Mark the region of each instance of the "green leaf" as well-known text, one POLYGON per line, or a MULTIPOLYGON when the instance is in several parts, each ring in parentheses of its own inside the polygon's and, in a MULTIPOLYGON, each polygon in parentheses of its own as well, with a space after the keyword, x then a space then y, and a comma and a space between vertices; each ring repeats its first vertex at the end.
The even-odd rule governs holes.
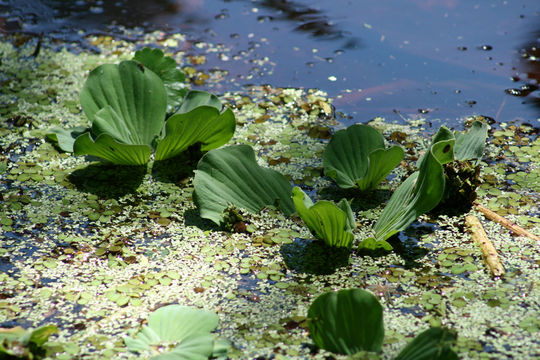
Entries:
POLYGON ((116 164, 125 165, 143 165, 148 162, 151 152, 151 147, 148 145, 133 145, 120 143, 108 134, 103 134, 99 136, 94 140, 89 133, 85 133, 77 138, 74 144, 74 155, 90 155, 102 158, 110 161, 116 164))
POLYGON ((434 327, 423 332, 416 336, 399 354, 394 360, 455 360, 459 359, 456 353, 450 348, 455 344, 457 336, 453 331, 444 328, 434 327))
POLYGON ((323 157, 324 174, 333 178, 341 188, 351 188, 356 186, 361 190, 373 190, 400 162, 404 155, 403 149, 397 145, 385 150, 383 136, 375 129, 367 125, 356 124, 335 133, 327 147, 323 157))
POLYGON ((283 175, 276 171, 260 167, 257 163, 253 149, 247 145, 238 145, 209 151, 199 162, 195 171, 194 184, 195 188, 193 198, 200 212, 201 217, 209 219, 219 225, 223 219, 223 211, 231 205, 241 208, 253 213, 257 213, 266 206, 277 206, 286 216, 294 212, 294 205, 291 197, 292 187, 283 175))
POLYGON ((374 240, 376 239, 372 237, 362 240, 358 247, 360 248, 358 249, 372 250, 370 251, 384 250, 389 251, 393 249, 393 248, 389 243, 384 240, 378 240, 380 241, 374 240))
POLYGON ((77 127, 73 127, 66 130, 58 127, 49 130, 49 131, 46 135, 49 140, 57 145, 62 151, 67 152, 73 152, 73 148, 75 140, 78 136, 90 131, 90 129, 86 127, 79 126, 77 127))
MULTIPOLYGON (((129 154, 125 156, 113 153, 123 147, 117 147, 113 150, 107 151, 101 145, 100 136, 106 135, 120 144, 133 145, 144 145, 151 146, 160 133, 164 124, 166 105, 166 95, 165 88, 160 78, 153 72, 145 68, 135 61, 123 61, 119 65, 111 64, 102 65, 91 72, 81 92, 80 97, 82 109, 92 123, 92 136, 96 139, 95 144, 87 134, 82 146, 75 140, 74 149, 77 155, 86 154, 95 155, 118 164, 136 165, 141 164, 140 159, 141 152, 137 151, 138 155, 129 154), (135 157, 138 162, 128 162, 135 157)), ((107 145, 113 142, 106 140, 107 145)), ((143 162, 148 161, 149 155, 143 162)))
POLYGON ((215 108, 219 111, 223 110, 221 102, 218 97, 208 92, 195 90, 190 90, 187 94, 180 108, 176 113, 187 113, 200 106, 210 106, 215 108))
POLYGON ((218 324, 218 318, 215 313, 205 310, 200 310, 192 307, 177 305, 170 305, 158 309, 151 314, 148 320, 148 325, 143 327, 135 338, 125 338, 124 341, 129 350, 135 352, 140 352, 148 349, 152 346, 167 345, 173 343, 179 344, 170 352, 156 356, 154 359, 207 359, 212 353, 214 346, 214 335, 210 333, 215 330, 218 324))
POLYGON ((341 354, 352 355, 360 351, 380 352, 384 337, 383 316, 382 307, 378 300, 370 292, 360 289, 346 289, 335 292, 330 292, 320 295, 311 305, 308 311, 308 325, 311 337, 317 346, 332 352, 341 354))
POLYGON ((439 203, 443 195, 445 186, 444 171, 442 165, 453 160, 453 149, 455 141, 452 133, 447 128, 442 127, 434 137, 433 143, 424 156, 419 159, 419 171, 415 172, 400 185, 393 194, 374 227, 376 241, 386 240, 394 234, 405 229, 419 216, 432 209, 439 203))
POLYGON ((163 51, 158 49, 145 48, 136 52, 133 59, 137 61, 158 75, 162 80, 167 92, 167 113, 173 113, 182 103, 182 101, 186 93, 185 79, 185 75, 178 66, 175 60, 170 56, 164 56, 163 51))
POLYGON ((346 199, 342 199, 337 206, 333 202, 322 200, 314 204, 311 200, 298 186, 292 189, 293 196, 293 200, 296 210, 306 225, 312 232, 316 238, 323 241, 330 246, 350 248, 354 237, 352 231, 356 226, 353 214, 348 201, 346 199))
MULTIPOLYGON (((49 336, 58 332, 56 325, 47 325, 35 329, 29 328, 27 330, 19 326, 7 329, 0 328, 0 355, 7 355, 9 360, 13 355, 13 358, 26 358, 30 359, 39 358, 47 350, 42 348, 48 340, 49 336)), ((3 360, 4 357, 0 356, 3 360)))
POLYGON ((480 160, 482 158, 485 148, 486 140, 488 132, 487 125, 479 120, 473 122, 470 129, 465 133, 459 133, 455 134, 456 141, 454 149, 455 157, 456 160, 464 161, 465 160, 476 159, 480 160))
POLYGON ((58 330, 56 325, 47 325, 35 329, 31 331, 29 339, 29 343, 33 343, 34 344, 38 347, 42 347, 48 340, 49 336, 53 334, 58 333, 58 330))
MULTIPOLYGON (((173 157, 185 150, 190 146, 196 143, 201 143, 201 150, 206 151, 216 148, 225 144, 231 139, 234 134, 236 123, 235 116, 231 109, 227 109, 220 113, 221 105, 218 99, 219 109, 213 106, 204 104, 199 106, 201 97, 194 98, 190 96, 193 91, 188 94, 185 100, 181 110, 186 109, 191 109, 187 112, 179 112, 170 117, 166 122, 165 133, 165 137, 158 142, 156 153, 156 160, 162 160, 173 157), (192 106, 194 102, 198 106, 192 106)), ((213 95, 206 93, 211 97, 218 98, 213 95)), ((201 94, 204 92, 195 92, 201 94)))

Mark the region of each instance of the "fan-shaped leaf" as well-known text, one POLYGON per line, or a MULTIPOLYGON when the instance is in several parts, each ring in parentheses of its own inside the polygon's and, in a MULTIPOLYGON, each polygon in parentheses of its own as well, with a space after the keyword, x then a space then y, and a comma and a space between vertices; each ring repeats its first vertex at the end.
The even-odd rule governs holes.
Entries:
POLYGON ((103 64, 91 72, 81 92, 80 99, 83 110, 93 124, 92 133, 96 137, 103 133, 125 142, 128 138, 130 144, 139 145, 145 144, 151 145, 153 141, 160 133, 165 119, 166 103, 166 91, 161 79, 153 72, 143 67, 135 61, 123 61, 119 65, 111 64, 103 64), (96 114, 107 106, 111 106, 106 115, 102 112, 101 118, 96 118, 96 114), (106 125, 107 121, 114 124, 106 125))
POLYGON ((169 56, 164 56, 163 51, 159 49, 145 48, 136 52, 133 59, 137 61, 158 75, 162 80, 167 92, 167 112, 172 113, 180 106, 186 93, 185 80, 185 76, 178 66, 175 60, 169 56))
POLYGON ((346 199, 342 199, 337 206, 333 202, 322 200, 314 204, 311 200, 298 186, 293 189, 293 200, 298 213, 306 225, 318 239, 323 241, 330 246, 350 248, 354 237, 352 231, 356 226, 353 214, 348 201, 346 199))
MULTIPOLYGON (((197 143, 201 143, 201 150, 205 151, 216 148, 225 144, 231 139, 234 133, 236 124, 235 118, 231 109, 227 109, 222 112, 214 106, 206 105, 199 105, 195 107, 188 106, 192 109, 188 112, 179 112, 170 117, 166 122, 165 133, 165 137, 159 141, 156 150, 156 160, 162 160, 173 157, 186 149, 191 145, 197 143)), ((190 104, 189 95, 188 95, 184 104, 190 104)), ((221 102, 219 106, 221 109, 221 102)))
POLYGON ((336 132, 328 145, 324 154, 323 161, 325 175, 333 178, 340 187, 345 188, 357 187, 361 190, 373 190, 402 160, 404 153, 402 147, 394 146, 388 149, 384 149, 384 138, 378 131, 367 125, 355 124, 343 130, 336 132))
POLYGON ((399 354, 394 360, 457 360, 459 356, 450 348, 455 344, 457 336, 453 331, 444 328, 434 327, 423 332, 416 336, 399 354))
POLYGON ((370 292, 360 289, 347 289, 336 292, 330 292, 320 295, 311 305, 308 312, 308 325, 311 337, 317 346, 335 353, 351 355, 363 350, 367 351, 380 352, 384 337, 383 316, 382 307, 377 299, 370 292))
POLYGON ((256 213, 266 206, 277 206, 285 215, 290 215, 294 210, 294 205, 291 198, 292 187, 283 175, 273 170, 261 167, 257 164, 253 149, 247 145, 239 145, 209 151, 199 162, 195 173, 194 184, 195 188, 193 198, 200 212, 201 217, 209 219, 218 224, 223 220, 222 213, 230 204, 251 212, 256 213))
POLYGON ((140 352, 161 344, 168 345, 172 343, 178 343, 178 345, 170 352, 154 357, 154 359, 207 359, 211 355, 214 348, 214 335, 210 333, 214 331, 218 324, 218 316, 212 312, 205 310, 201 310, 186 306, 174 305, 170 305, 158 309, 150 315, 147 326, 144 326, 135 338, 124 338, 126 345, 130 351, 140 352))

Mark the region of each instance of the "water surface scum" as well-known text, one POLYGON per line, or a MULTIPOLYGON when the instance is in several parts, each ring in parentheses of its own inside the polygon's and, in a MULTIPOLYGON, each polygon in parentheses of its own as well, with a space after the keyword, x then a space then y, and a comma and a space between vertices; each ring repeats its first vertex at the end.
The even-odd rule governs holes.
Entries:
MULTIPOLYGON (((75 54, 46 43, 34 58, 35 40, 17 36, 0 42, 0 190, 0 327, 34 327, 52 323, 59 325, 59 334, 50 338, 58 350, 55 359, 123 359, 139 357, 126 349, 122 338, 138 328, 152 310, 173 302, 216 311, 220 319, 218 334, 231 342, 230 358, 322 359, 345 358, 312 348, 306 325, 307 308, 317 295, 330 290, 359 287, 373 291, 383 302, 386 334, 381 359, 392 359, 413 336, 432 325, 444 325, 458 331, 457 351, 463 359, 531 359, 540 357, 540 281, 538 243, 525 237, 515 237, 499 225, 480 218, 501 255, 507 274, 504 279, 492 279, 481 260, 480 252, 464 229, 464 216, 426 215, 399 236, 394 252, 373 257, 353 250, 348 262, 331 262, 299 219, 268 209, 257 215, 243 214, 249 232, 229 233, 200 218, 192 200, 192 171, 197 161, 186 155, 161 167, 136 168, 108 166, 95 160, 61 153, 43 139, 48 128, 55 126, 87 125, 77 97, 88 71, 100 64, 130 58, 138 45, 105 38, 90 39, 103 50, 99 55, 83 51, 75 54)), ((371 234, 370 230, 391 191, 403 180, 435 130, 422 119, 403 125, 376 119, 370 123, 382 131, 388 141, 401 144, 407 151, 406 161, 374 195, 342 191, 321 175, 321 157, 332 130, 339 127, 331 101, 321 91, 254 86, 241 93, 220 94, 223 102, 234 109, 238 125, 232 143, 253 145, 260 164, 279 170, 295 183, 301 185, 315 198, 357 197, 352 204, 359 226, 355 233, 356 244, 371 234)), ((536 126, 504 124, 491 130, 488 149, 483 164, 483 183, 479 190, 480 202, 538 235, 539 145, 536 126)), ((184 59, 181 35, 171 40, 158 43, 192 74, 192 84, 201 77, 213 82, 211 74, 205 77, 184 59)), ((209 43, 202 51, 217 51, 209 43)))

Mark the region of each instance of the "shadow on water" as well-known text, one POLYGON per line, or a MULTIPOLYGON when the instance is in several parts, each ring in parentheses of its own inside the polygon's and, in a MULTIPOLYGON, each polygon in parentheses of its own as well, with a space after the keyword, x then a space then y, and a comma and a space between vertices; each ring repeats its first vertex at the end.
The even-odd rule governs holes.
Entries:
POLYGON ((198 209, 187 209, 182 215, 184 219, 185 226, 194 226, 204 231, 208 231, 211 230, 216 231, 221 228, 215 224, 211 221, 206 219, 201 218, 198 209))
POLYGON ((352 199, 351 208, 355 211, 364 211, 376 208, 387 201, 393 193, 389 190, 385 189, 377 189, 371 192, 361 192, 357 189, 354 188, 350 189, 343 189, 336 186, 330 186, 323 189, 319 192, 320 199, 333 201, 344 198, 348 199, 352 199))
MULTIPOLYGON (((422 268, 424 265, 418 261, 426 256, 432 250, 418 244, 418 239, 435 231, 435 226, 430 224, 415 222, 405 230, 394 235, 386 240, 393 248, 391 251, 395 253, 404 260, 404 268, 409 269, 422 268)), ((383 249, 372 250, 358 249, 354 252, 359 256, 367 256, 377 258, 385 256, 390 252, 383 249)))
POLYGON ((152 167, 152 176, 157 180, 162 182, 178 184, 182 183, 192 176, 198 162, 204 153, 200 151, 200 144, 196 144, 191 146, 185 151, 175 157, 165 160, 155 161, 152 167))
POLYGON ((68 180, 80 191, 97 195, 102 198, 118 198, 130 193, 134 193, 140 185, 147 172, 147 165, 135 166, 127 166, 115 165, 107 163, 90 164, 85 168, 76 170, 68 176, 68 180))
POLYGON ((318 275, 326 275, 334 273, 339 268, 349 266, 350 250, 346 248, 331 248, 322 242, 297 238, 291 244, 282 244, 280 252, 288 268, 297 272, 318 275))

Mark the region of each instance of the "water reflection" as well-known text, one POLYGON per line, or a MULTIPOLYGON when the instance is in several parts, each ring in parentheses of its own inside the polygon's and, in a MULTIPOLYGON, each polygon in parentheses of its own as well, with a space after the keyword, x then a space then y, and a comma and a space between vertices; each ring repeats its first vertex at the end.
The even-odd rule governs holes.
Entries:
MULTIPOLYGON (((114 1, 96 0, 0 0, 0 30, 51 34, 65 42, 84 41, 85 34, 99 32, 117 35, 123 33, 121 27, 141 26, 146 32, 156 29, 186 34, 191 44, 202 40, 218 45, 219 53, 206 51, 206 63, 198 68, 208 73, 217 68, 227 71, 227 79, 219 84, 218 92, 237 90, 243 85, 266 83, 281 87, 321 88, 335 98, 334 105, 354 121, 364 122, 376 116, 398 121, 403 118, 428 117, 453 126, 460 125, 463 117, 479 113, 505 122, 518 118, 529 122, 538 117, 539 102, 538 85, 538 33, 527 30, 537 28, 540 6, 538 0, 518 0, 510 2, 470 2, 459 0, 434 1, 430 0, 335 0, 331 2, 323 0, 118 0, 114 1), (522 44, 524 36, 530 39, 518 55, 516 48, 522 44)), ((188 46, 177 50, 197 55, 197 49, 188 46)), ((141 31, 130 36, 144 35, 141 31)))
MULTIPOLYGON (((156 0, 152 1, 138 0, 119 0, 115 1, 95 0, 82 0, 74 1, 52 0, 9 0, 0 2, 0 26, 0 30, 10 32, 22 30, 38 33, 42 32, 46 34, 64 38, 73 38, 79 30, 92 32, 97 31, 115 31, 115 26, 134 27, 143 27, 148 30, 162 28, 168 18, 181 14, 183 24, 189 24, 194 23, 203 24, 209 21, 203 17, 199 16, 198 12, 203 4, 203 0, 156 0)), ((79 40, 84 34, 78 34, 79 40)))
POLYGON ((270 20, 288 20, 297 23, 295 30, 308 33, 312 36, 325 40, 332 40, 347 39, 343 47, 347 49, 356 48, 361 44, 357 37, 352 37, 350 32, 347 32, 341 29, 338 24, 334 22, 322 11, 295 1, 279 0, 263 0, 260 5, 275 12, 276 16, 271 16, 270 20))
MULTIPOLYGON (((530 38, 522 47, 518 53, 519 55, 519 70, 525 74, 528 81, 517 90, 519 90, 518 94, 511 94, 517 96, 521 96, 525 98, 526 103, 531 104, 538 109, 540 109, 540 92, 538 91, 540 82, 540 29, 539 29, 530 33, 530 38)), ((527 81, 524 79, 516 78, 517 81, 527 81)))

